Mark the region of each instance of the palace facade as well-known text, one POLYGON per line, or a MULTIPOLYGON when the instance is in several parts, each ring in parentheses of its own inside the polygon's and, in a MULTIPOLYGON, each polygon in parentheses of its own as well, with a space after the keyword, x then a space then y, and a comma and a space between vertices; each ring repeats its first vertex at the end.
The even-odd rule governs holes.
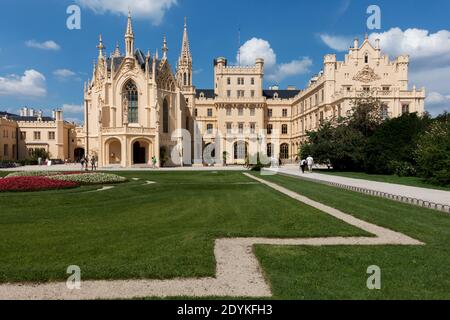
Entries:
POLYGON ((382 100, 384 117, 396 117, 409 112, 424 113, 425 90, 408 87, 409 56, 400 56, 392 60, 381 52, 379 41, 373 46, 366 37, 361 44, 356 40, 343 61, 337 61, 336 55, 325 55, 322 71, 311 79, 307 88, 300 90, 292 87, 282 90, 276 86, 264 90, 264 59, 256 59, 253 66, 231 66, 225 58, 214 59, 214 83, 212 88, 198 90, 193 84, 193 61, 185 22, 180 56, 174 73, 167 57, 167 43, 164 37, 161 58, 157 51, 153 54, 135 48, 131 16, 129 14, 125 36, 125 52, 121 52, 118 45, 110 57, 105 57, 101 36, 98 46, 98 56, 91 80, 84 87, 84 127, 76 130, 78 146, 86 149, 88 154, 97 156, 101 167, 148 165, 155 156, 159 165, 201 165, 207 164, 223 165, 223 159, 229 164, 243 164, 246 157, 260 152, 285 161, 295 161, 300 144, 306 139, 306 131, 317 130, 322 121, 336 119, 351 112, 352 100, 363 94, 369 94, 382 100))

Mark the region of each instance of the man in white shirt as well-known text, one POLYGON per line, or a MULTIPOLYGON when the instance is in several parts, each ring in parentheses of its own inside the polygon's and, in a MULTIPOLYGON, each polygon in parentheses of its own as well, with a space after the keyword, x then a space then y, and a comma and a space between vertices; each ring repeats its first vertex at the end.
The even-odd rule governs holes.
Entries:
POLYGON ((312 173, 313 163, 314 165, 314 159, 310 156, 309 155, 307 159, 306 159, 308 167, 309 173, 312 173))

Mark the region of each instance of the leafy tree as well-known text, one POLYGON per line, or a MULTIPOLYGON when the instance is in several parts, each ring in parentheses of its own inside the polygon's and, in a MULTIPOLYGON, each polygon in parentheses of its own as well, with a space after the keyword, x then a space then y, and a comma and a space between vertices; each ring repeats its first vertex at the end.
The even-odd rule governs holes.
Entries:
POLYGON ((387 120, 381 124, 375 132, 368 138, 365 150, 365 172, 373 174, 388 174, 409 175, 414 174, 415 170, 416 162, 414 158, 414 152, 418 137, 424 133, 430 124, 431 120, 428 115, 421 117, 414 113, 412 114, 405 114, 397 118, 387 120))
POLYGON ((434 121, 429 130, 419 137, 416 152, 416 160, 418 164, 419 174, 432 183, 443 185, 450 185, 450 117, 448 113, 445 113, 434 121))

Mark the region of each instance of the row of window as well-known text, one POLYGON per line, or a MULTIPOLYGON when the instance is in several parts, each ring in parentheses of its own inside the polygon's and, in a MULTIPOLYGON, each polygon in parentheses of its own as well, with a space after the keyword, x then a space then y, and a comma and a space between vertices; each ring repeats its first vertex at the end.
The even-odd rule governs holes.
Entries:
MULTIPOLYGON (((8 144, 4 144, 3 149, 3 155, 4 157, 8 157, 10 156, 9 151, 10 149, 8 144)), ((15 156, 16 152, 16 145, 14 145, 16 144, 12 145, 12 151, 11 156, 15 156)))
MULTIPOLYGON (((226 128, 227 134, 232 134, 233 132, 233 123, 229 122, 226 123, 226 128)), ((282 124, 281 129, 281 134, 283 135, 287 135, 288 133, 288 125, 286 124, 282 124)), ((237 124, 238 131, 239 135, 244 133, 244 123, 241 122, 237 124)), ((256 123, 250 123, 249 125, 250 133, 254 134, 255 132, 256 134, 256 123)), ((266 130, 268 135, 271 135, 273 132, 273 126, 272 124, 268 124, 266 130)), ((207 124, 207 129, 206 129, 208 134, 211 134, 214 128, 214 124, 207 124)))
MULTIPOLYGON (((237 85, 245 85, 245 78, 241 77, 238 77, 237 80, 237 85)), ((255 85, 255 79, 253 77, 249 80, 251 81, 251 85, 255 85)), ((227 79, 227 85, 231 85, 231 79, 229 76, 227 79)))
MULTIPOLYGON (((233 144, 233 152, 234 160, 242 160, 248 158, 248 144, 243 141, 239 141, 233 144)), ((289 159, 289 145, 285 143, 280 145, 280 159, 284 160, 289 159)), ((274 154, 274 146, 272 143, 268 143, 266 147, 267 147, 266 152, 268 157, 276 156, 274 154)))
MULTIPOLYGON (((5 129, 3 131, 3 138, 9 138, 9 130, 5 129)), ((11 138, 15 139, 16 137, 16 131, 15 129, 11 131, 11 138)))
MULTIPOLYGON (((244 90, 237 90, 236 93, 236 97, 239 98, 245 98, 246 96, 246 91, 244 90)), ((255 96, 255 90, 250 90, 250 98, 254 98, 255 96)), ((232 97, 232 92, 231 90, 227 90, 227 97, 230 98, 232 97)))
MULTIPOLYGON (((41 132, 39 131, 35 131, 34 130, 33 135, 34 140, 41 140, 41 132)), ((48 140, 55 140, 56 135, 54 131, 49 131, 48 134, 48 140)), ((27 132, 20 132, 20 139, 22 140, 26 140, 27 136, 27 132)), ((9 135, 7 130, 4 130, 3 133, 3 138, 9 138, 9 135)), ((16 137, 16 133, 17 132, 13 131, 12 132, 11 138, 15 139, 16 137)))

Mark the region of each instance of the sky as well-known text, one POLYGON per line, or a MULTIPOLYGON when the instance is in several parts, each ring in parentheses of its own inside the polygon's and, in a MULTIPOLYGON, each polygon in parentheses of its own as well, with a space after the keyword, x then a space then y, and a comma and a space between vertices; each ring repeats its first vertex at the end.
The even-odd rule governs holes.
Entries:
POLYGON ((107 55, 113 51, 118 42, 123 53, 126 18, 129 7, 132 12, 136 47, 145 53, 149 50, 153 54, 162 47, 163 35, 167 36, 170 63, 174 69, 180 51, 184 21, 186 16, 194 66, 194 85, 198 88, 213 88, 213 58, 225 56, 231 64, 237 64, 239 50, 241 64, 252 64, 257 57, 265 57, 265 87, 277 84, 282 88, 293 85, 300 89, 306 86, 310 78, 322 70, 323 55, 335 53, 341 61, 356 36, 362 39, 367 32, 372 40, 380 37, 382 51, 392 57, 402 54, 410 54, 410 86, 425 87, 427 92, 426 109, 434 116, 450 108, 450 0, 390 0, 382 1, 350 0, 319 0, 315 1, 289 0, 230 0, 226 1, 212 0, 1 0, 0 16, 0 110, 16 113, 23 106, 41 110, 49 116, 54 108, 63 108, 66 120, 80 122, 82 118, 83 85, 92 75, 93 63, 97 56, 98 35, 102 34, 107 55), (73 4, 80 8, 80 29, 67 29, 68 9, 73 4), (367 20, 372 16, 366 11, 371 4, 380 7, 380 29, 368 29, 367 20))

